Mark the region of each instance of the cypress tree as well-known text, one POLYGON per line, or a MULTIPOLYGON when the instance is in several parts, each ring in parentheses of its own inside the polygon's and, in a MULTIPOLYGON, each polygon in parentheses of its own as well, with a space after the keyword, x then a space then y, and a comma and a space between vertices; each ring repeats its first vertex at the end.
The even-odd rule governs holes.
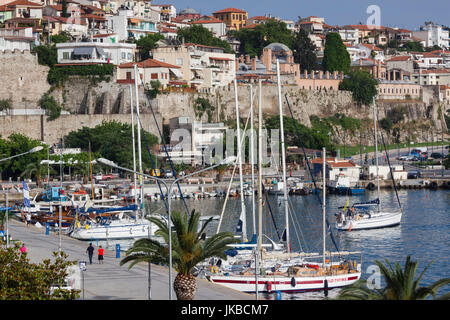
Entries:
POLYGON ((350 56, 339 34, 334 32, 332 33, 328 33, 326 37, 326 41, 323 60, 322 64, 325 71, 333 72, 336 71, 348 72, 350 68, 350 56))

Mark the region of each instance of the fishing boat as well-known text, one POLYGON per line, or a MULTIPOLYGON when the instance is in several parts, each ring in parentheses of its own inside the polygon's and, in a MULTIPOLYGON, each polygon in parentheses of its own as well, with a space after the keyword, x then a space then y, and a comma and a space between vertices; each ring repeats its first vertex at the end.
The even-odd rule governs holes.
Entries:
POLYGON ((393 182, 394 189, 396 194, 400 211, 388 210, 381 210, 380 195, 380 182, 378 170, 378 153, 377 130, 377 110, 375 100, 373 100, 374 110, 374 127, 375 149, 376 168, 377 188, 377 194, 378 196, 376 204, 376 210, 361 210, 353 206, 350 207, 348 211, 340 210, 336 215, 337 217, 335 226, 337 230, 342 231, 362 230, 367 229, 372 229, 396 226, 401 223, 402 213, 402 207, 398 195, 395 181, 393 177, 392 169, 390 165, 389 156, 386 149, 386 158, 387 158, 390 170, 390 175, 393 182))
POLYGON ((361 187, 355 186, 351 186, 350 180, 349 177, 343 176, 345 175, 340 174, 337 178, 336 180, 332 180, 328 182, 327 188, 330 193, 334 194, 355 195, 362 195, 365 193, 365 189, 361 187))

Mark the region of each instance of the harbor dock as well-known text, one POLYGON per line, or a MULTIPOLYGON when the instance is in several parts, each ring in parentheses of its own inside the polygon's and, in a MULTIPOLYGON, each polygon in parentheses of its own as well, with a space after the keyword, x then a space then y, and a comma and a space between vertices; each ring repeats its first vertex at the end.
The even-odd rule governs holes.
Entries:
MULTIPOLYGON (((128 265, 120 266, 120 259, 126 256, 124 252, 120 252, 120 257, 118 258, 115 251, 105 249, 103 265, 98 263, 96 242, 92 242, 95 248, 93 264, 89 264, 88 256, 86 252, 89 242, 81 241, 62 235, 61 240, 62 251, 67 254, 70 261, 87 261, 87 267, 84 274, 84 300, 149 300, 149 271, 147 263, 140 263, 128 270, 128 265)), ((9 225, 9 232, 12 239, 25 243, 29 260, 34 263, 39 263, 46 259, 53 259, 52 252, 58 252, 59 246, 59 234, 52 232, 47 235, 44 228, 33 226, 27 227, 24 223, 11 219, 9 225)), ((211 283, 205 279, 197 279, 197 290, 195 300, 255 300, 254 296, 211 283)), ((151 264, 151 280, 150 291, 152 300, 169 300, 168 268, 151 264)), ((80 299, 82 299, 83 293, 80 293, 80 299)), ((172 276, 176 276, 175 270, 172 276)), ((174 292, 173 297, 177 299, 174 292)))

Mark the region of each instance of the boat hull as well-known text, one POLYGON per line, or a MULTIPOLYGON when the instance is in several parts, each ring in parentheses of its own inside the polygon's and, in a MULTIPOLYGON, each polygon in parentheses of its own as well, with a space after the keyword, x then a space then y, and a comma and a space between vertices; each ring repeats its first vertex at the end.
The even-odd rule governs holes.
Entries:
MULTIPOLYGON (((71 237, 76 239, 83 240, 105 240, 122 239, 126 239, 145 238, 149 236, 149 223, 129 224, 114 225, 104 226, 97 226, 91 227, 87 229, 76 229, 71 233, 71 237)), ((153 224, 152 226, 155 230, 151 230, 152 235, 156 230, 156 226, 153 224)))
MULTIPOLYGON (((258 276, 258 292, 266 292, 268 293, 276 291, 293 293, 296 292, 313 291, 337 288, 347 286, 352 284, 360 278, 361 274, 360 272, 350 273, 338 275, 306 277, 291 277, 271 275, 272 276, 258 276)), ((249 276, 229 275, 231 276, 221 275, 208 275, 208 280, 214 283, 243 292, 252 293, 256 292, 256 283, 254 275, 249 276)))
POLYGON ((368 229, 374 229, 388 227, 399 225, 401 222, 402 212, 392 212, 388 213, 384 213, 376 214, 369 218, 363 218, 359 220, 349 220, 344 223, 336 223, 336 228, 340 231, 365 230, 368 229))

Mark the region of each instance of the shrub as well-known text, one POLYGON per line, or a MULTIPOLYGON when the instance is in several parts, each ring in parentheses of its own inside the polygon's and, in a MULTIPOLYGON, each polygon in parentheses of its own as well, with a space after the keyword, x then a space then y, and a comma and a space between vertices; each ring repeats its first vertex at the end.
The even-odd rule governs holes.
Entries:
POLYGON ((47 93, 45 93, 41 98, 38 103, 40 107, 40 108, 45 110, 48 117, 47 119, 51 121, 56 119, 60 116, 62 108, 57 102, 54 98, 55 97, 51 96, 47 93))

